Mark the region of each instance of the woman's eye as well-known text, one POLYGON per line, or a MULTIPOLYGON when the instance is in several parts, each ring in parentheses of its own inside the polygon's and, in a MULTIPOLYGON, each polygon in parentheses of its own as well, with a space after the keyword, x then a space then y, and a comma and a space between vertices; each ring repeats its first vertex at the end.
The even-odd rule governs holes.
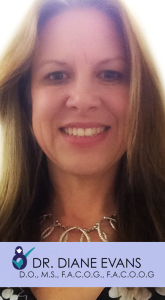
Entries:
POLYGON ((69 76, 64 72, 62 71, 58 71, 51 73, 45 76, 45 79, 53 82, 58 83, 56 84, 64 82, 67 78, 68 79, 69 76))
POLYGON ((112 70, 106 70, 102 71, 99 75, 99 77, 105 80, 106 81, 120 81, 122 78, 123 77, 121 72, 112 70))

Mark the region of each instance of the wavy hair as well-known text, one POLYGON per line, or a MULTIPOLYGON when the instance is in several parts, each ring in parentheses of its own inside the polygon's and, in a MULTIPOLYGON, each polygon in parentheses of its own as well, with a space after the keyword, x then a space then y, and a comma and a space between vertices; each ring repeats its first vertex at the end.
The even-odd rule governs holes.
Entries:
POLYGON ((116 177, 115 189, 118 208, 118 222, 119 226, 118 241, 165 241, 165 113, 163 99, 163 94, 156 70, 152 59, 137 26, 128 9, 120 0, 37 0, 28 13, 25 20, 3 58, 0 67, 0 120, 3 136, 3 155, 0 188, 0 241, 40 241, 40 230, 39 226, 41 213, 46 210, 51 200, 51 186, 47 166, 46 157, 35 140, 31 126, 31 116, 32 112, 30 98, 31 66, 37 43, 39 33, 50 18, 72 8, 79 7, 93 7, 106 14, 115 22, 127 54, 130 66, 130 99, 127 123, 127 151, 121 159, 116 177))

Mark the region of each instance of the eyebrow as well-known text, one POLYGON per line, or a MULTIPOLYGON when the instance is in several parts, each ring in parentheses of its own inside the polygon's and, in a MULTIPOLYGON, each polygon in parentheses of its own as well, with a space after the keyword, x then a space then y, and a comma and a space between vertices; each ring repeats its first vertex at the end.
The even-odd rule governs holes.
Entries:
POLYGON ((45 65, 52 64, 57 64, 63 66, 67 65, 67 63, 65 62, 60 61, 56 60, 43 60, 39 65, 39 69, 45 66, 45 65))
POLYGON ((118 56, 118 57, 109 58, 102 60, 99 62, 98 61, 98 65, 104 64, 109 62, 116 61, 121 61, 125 63, 127 63, 127 62, 126 58, 122 56, 118 56))
MULTIPOLYGON (((43 60, 39 65, 39 69, 40 69, 46 65, 52 64, 56 64, 61 66, 65 66, 69 64, 67 63, 62 61, 51 59, 53 60, 43 60)), ((127 63, 127 60, 122 56, 117 56, 119 57, 107 58, 102 60, 97 63, 98 66, 104 64, 114 61, 121 61, 125 63, 127 63)))

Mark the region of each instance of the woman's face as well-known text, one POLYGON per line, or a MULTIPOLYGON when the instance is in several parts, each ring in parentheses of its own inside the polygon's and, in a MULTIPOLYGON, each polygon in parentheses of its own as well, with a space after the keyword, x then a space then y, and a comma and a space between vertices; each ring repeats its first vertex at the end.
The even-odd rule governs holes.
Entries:
POLYGON ((34 133, 39 144, 47 156, 50 164, 60 170, 74 174, 83 175, 100 174, 116 166, 118 162, 126 150, 125 132, 127 111, 129 98, 128 68, 124 48, 117 31, 114 22, 102 13, 94 9, 76 9, 65 12, 55 17, 48 21, 39 36, 39 41, 32 67, 32 80, 31 84, 32 106, 32 121, 34 133))

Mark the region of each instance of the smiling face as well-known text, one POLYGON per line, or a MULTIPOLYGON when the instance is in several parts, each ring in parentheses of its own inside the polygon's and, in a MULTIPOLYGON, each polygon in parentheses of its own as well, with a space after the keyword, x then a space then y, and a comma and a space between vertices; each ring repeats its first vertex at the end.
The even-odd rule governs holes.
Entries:
POLYGON ((123 46, 115 26, 114 22, 102 13, 94 9, 73 9, 56 16, 49 20, 40 34, 38 45, 33 62, 32 69, 31 94, 32 98, 32 122, 34 133, 39 144, 48 158, 49 164, 57 169, 70 173, 80 175, 85 175, 100 174, 111 169, 113 167, 117 167, 118 162, 126 150, 125 131, 127 110, 129 98, 128 67, 123 46))

